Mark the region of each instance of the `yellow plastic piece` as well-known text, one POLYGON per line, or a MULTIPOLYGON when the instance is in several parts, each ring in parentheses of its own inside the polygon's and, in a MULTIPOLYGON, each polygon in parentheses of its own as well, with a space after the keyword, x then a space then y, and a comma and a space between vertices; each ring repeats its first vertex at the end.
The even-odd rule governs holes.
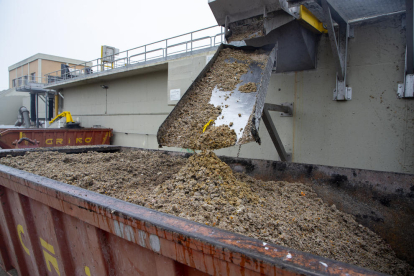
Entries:
POLYGON ((55 121, 63 117, 66 117, 66 123, 70 123, 68 122, 74 123, 73 119, 72 118, 71 113, 68 111, 64 111, 58 115, 49 122, 49 124, 51 124, 55 121))
POLYGON ((328 32, 326 28, 324 28, 323 23, 318 20, 307 8, 302 5, 300 6, 299 19, 300 20, 306 22, 307 24, 317 31, 321 33, 326 33, 328 32))
POLYGON ((203 133, 204 133, 206 129, 211 123, 212 122, 215 120, 210 120, 203 128, 203 133))

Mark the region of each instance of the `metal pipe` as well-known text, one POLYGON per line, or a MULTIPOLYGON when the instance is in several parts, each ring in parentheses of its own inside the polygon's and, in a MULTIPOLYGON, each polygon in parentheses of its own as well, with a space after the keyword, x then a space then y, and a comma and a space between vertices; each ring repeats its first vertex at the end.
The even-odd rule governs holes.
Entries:
POLYGON ((39 95, 40 94, 36 93, 36 127, 39 128, 39 95))
POLYGON ((31 120, 32 122, 36 122, 36 94, 32 93, 30 95, 30 104, 31 120))
POLYGON ((56 116, 60 113, 58 112, 59 104, 59 97, 56 93, 55 98, 55 104, 54 102, 55 106, 55 116, 56 116))
POLYGON ((26 127, 24 128, 30 128, 30 123, 29 112, 27 108, 23 106, 19 109, 19 111, 22 117, 24 126, 26 127))
POLYGON ((54 117, 53 113, 54 115, 54 107, 53 109, 54 99, 55 97, 51 95, 51 96, 48 97, 49 101, 48 100, 49 105, 48 110, 48 121, 52 120, 53 116, 54 117))
POLYGON ((46 91, 45 96, 45 109, 44 124, 44 128, 47 128, 47 122, 48 106, 48 94, 46 91))
POLYGON ((165 54, 165 58, 167 58, 168 54, 167 49, 168 51, 168 40, 167 38, 166 43, 165 54))
POLYGON ((414 25, 413 16, 413 0, 406 0, 406 33, 407 55, 407 70, 406 74, 413 74, 414 72, 414 36, 413 31, 414 33, 414 28, 413 23, 414 25))
POLYGON ((406 11, 404 10, 399 10, 401 11, 396 11, 394 12, 377 15, 373 16, 365 17, 354 19, 349 20, 348 23, 348 24, 353 25, 361 22, 378 19, 383 17, 396 15, 406 13, 406 11))

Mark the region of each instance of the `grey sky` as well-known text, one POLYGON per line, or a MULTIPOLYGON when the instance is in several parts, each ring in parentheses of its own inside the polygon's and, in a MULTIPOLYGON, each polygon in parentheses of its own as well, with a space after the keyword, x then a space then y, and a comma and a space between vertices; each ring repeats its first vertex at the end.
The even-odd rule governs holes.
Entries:
POLYGON ((115 1, 97 0, 72 0, 68 1, 36 0, 0 0, 0 91, 8 88, 8 66, 18 62, 37 53, 42 53, 88 61, 100 57, 100 45, 109 45, 118 48, 122 51, 145 44, 211 26, 217 24, 206 0, 183 0, 133 1, 119 0, 115 1))

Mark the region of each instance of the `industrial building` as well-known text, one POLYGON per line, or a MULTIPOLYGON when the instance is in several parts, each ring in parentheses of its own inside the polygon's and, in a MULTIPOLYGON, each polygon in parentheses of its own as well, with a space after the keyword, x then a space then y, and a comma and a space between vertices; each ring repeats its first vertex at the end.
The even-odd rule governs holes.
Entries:
MULTIPOLYGON (((80 60, 39 53, 14 64, 8 67, 9 75, 9 88, 0 92, 0 125, 12 125, 16 122, 18 111, 21 106, 25 106, 30 112, 30 93, 37 93, 34 91, 30 92, 30 86, 36 86, 38 87, 48 82, 44 76, 47 73, 56 70, 61 69, 62 64, 69 66, 84 63, 84 61, 80 60)), ((44 99, 39 101, 39 116, 44 119, 45 105, 44 99)))
MULTIPOLYGON (((352 35, 349 39, 346 85, 352 88, 352 101, 333 101, 336 70, 328 34, 321 35, 316 50, 316 69, 272 74, 266 103, 293 103, 294 109, 293 117, 283 117, 274 111, 272 117, 282 141, 293 162, 318 164, 376 170, 414 173, 414 147, 412 138, 414 133, 414 101, 397 97, 398 84, 404 82, 404 75, 406 40, 406 26, 405 13, 395 13, 373 18, 357 18, 350 12, 348 16, 352 35)), ((78 117, 84 126, 91 127, 98 125, 114 129, 113 145, 158 149, 156 137, 157 130, 175 105, 177 90, 182 95, 201 71, 224 38, 219 27, 215 27, 214 32, 208 29, 193 33, 193 44, 189 35, 182 36, 185 43, 176 46, 167 39, 156 45, 147 45, 119 53, 107 67, 95 63, 92 74, 81 74, 77 77, 60 79, 56 82, 48 84, 44 87, 61 92, 64 97, 63 109, 71 111, 74 117, 78 117), (194 45, 205 45, 198 48, 194 45)), ((260 129, 262 145, 251 143, 240 147, 240 157, 279 160, 278 155, 266 129, 263 125, 260 129)), ((236 156, 239 150, 237 146, 216 151, 220 155, 236 156)), ((47 77, 59 77, 60 71, 47 73, 47 77)), ((167 148, 173 150, 185 151, 185 149, 167 148)))
POLYGON ((45 63, 44 58, 17 64, 10 82, 16 94, 29 92, 31 113, 25 108, 19 108, 19 119, 14 126, 0 128, 0 268, 16 275, 333 275, 414 275, 414 89, 414 0, 348 0, 207 0, 218 25, 122 51, 112 46, 102 45, 100 56, 90 61, 45 63), (50 71, 31 71, 39 62, 50 65, 50 71))

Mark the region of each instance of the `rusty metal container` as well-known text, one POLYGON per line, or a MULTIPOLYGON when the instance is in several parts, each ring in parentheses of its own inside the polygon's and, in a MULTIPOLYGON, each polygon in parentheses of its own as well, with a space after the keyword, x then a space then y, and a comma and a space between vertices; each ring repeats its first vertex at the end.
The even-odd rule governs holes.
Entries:
POLYGON ((80 146, 83 145, 109 145, 112 134, 112 129, 104 128, 91 128, 69 129, 65 128, 51 129, 32 129, 12 128, 10 129, 0 129, 0 148, 6 149, 17 148, 44 147, 80 146))
MULTIPOLYGON (((159 212, 26 172, 0 165, 0 265, 7 270, 14 268, 22 275, 163 275, 376 275, 381 274, 372 271, 273 244, 266 244, 261 241, 159 212)), ((355 215, 360 223, 369 227, 387 240, 400 257, 413 264, 413 252, 414 230, 410 225, 414 219, 414 175, 300 164, 222 157, 234 169, 264 180, 274 179, 292 181, 299 181, 312 186, 321 198, 329 204, 335 204, 341 210, 355 215)), ((70 149, 49 148, 43 150, 77 153, 91 150, 106 151, 126 151, 131 149, 112 146, 70 149)), ((17 149, 0 151, 0 157, 8 155, 24 155, 28 150, 17 149)), ((182 153, 164 152, 168 154, 190 156, 182 153)))

